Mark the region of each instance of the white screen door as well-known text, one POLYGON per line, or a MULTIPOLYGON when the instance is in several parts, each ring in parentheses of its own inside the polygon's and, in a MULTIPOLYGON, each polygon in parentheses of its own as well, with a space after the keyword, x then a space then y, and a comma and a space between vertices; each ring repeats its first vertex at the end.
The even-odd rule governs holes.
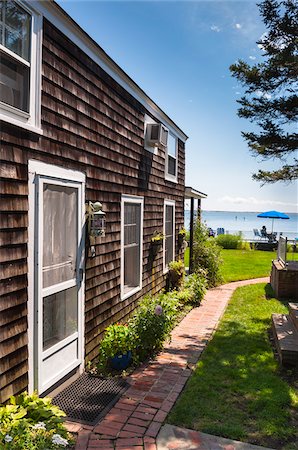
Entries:
POLYGON ((74 181, 40 174, 35 174, 35 269, 34 312, 35 316, 34 327, 34 343, 37 350, 34 357, 35 375, 35 386, 40 394, 48 389, 81 364, 83 360, 83 314, 82 261, 83 237, 82 228, 84 215, 83 206, 83 183, 74 181))

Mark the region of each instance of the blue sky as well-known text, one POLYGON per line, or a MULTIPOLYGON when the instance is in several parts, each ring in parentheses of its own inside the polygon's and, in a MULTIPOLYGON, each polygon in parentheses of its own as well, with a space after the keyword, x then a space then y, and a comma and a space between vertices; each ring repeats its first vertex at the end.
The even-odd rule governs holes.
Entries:
POLYGON ((247 1, 128 1, 124 0, 112 1, 85 1, 59 0, 58 2, 71 16, 109 55, 177 124, 189 137, 186 146, 186 184, 209 195, 203 202, 203 209, 214 210, 264 211, 274 209, 287 212, 297 212, 297 183, 262 186, 251 179, 251 174, 259 169, 270 169, 277 166, 274 161, 266 162, 252 157, 241 135, 241 131, 253 129, 248 121, 238 119, 236 99, 240 97, 242 89, 230 75, 229 66, 240 58, 252 63, 262 61, 261 52, 256 43, 265 30, 255 2, 247 1))

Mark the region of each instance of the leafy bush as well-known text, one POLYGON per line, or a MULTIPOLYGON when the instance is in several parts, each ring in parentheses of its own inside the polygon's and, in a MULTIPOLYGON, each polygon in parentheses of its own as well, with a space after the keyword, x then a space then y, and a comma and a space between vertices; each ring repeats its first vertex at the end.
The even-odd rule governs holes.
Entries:
POLYGON ((190 291, 190 295, 188 303, 192 305, 198 306, 203 298, 206 292, 207 284, 207 277, 206 270, 199 268, 198 268, 196 272, 188 276, 185 283, 185 289, 191 290, 190 291))
POLYGON ((242 241, 241 235, 226 234, 222 234, 216 237, 216 241, 218 245, 225 249, 236 249, 240 248, 240 245, 242 241))
POLYGON ((173 289, 178 289, 182 286, 184 278, 185 273, 185 269, 184 264, 182 260, 178 260, 180 261, 171 261, 169 264, 169 269, 168 273, 170 288, 173 289))
POLYGON ((121 354, 125 354, 132 349, 133 345, 133 341, 131 329, 127 325, 117 324, 111 325, 107 328, 104 337, 100 344, 98 366, 99 370, 106 370, 110 360, 113 357, 121 354))
POLYGON ((141 302, 135 314, 129 322, 134 340, 133 358, 136 363, 142 361, 155 352, 161 349, 164 341, 172 329, 179 310, 179 303, 175 297, 171 292, 166 294, 161 294, 156 297, 146 296, 141 302))
POLYGON ((62 417, 66 414, 51 403, 51 398, 39 398, 36 393, 29 395, 26 391, 17 397, 12 396, 8 404, 0 407, 0 448, 12 450, 38 450, 61 449, 73 444, 73 440, 63 424, 62 417))
POLYGON ((200 269, 205 269, 208 285, 210 287, 216 286, 222 282, 222 277, 220 271, 220 266, 222 263, 221 254, 221 247, 217 243, 215 239, 208 236, 208 231, 206 226, 199 221, 197 221, 194 228, 194 237, 193 260, 193 265, 195 273, 200 269))

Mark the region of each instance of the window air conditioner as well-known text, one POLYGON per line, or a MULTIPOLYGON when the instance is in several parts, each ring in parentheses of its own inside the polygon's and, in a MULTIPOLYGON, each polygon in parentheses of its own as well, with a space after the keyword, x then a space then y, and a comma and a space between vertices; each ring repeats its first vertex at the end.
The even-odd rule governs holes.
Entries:
POLYGON ((147 124, 146 129, 146 143, 150 146, 166 147, 167 146, 168 136, 168 129, 161 124, 147 124))

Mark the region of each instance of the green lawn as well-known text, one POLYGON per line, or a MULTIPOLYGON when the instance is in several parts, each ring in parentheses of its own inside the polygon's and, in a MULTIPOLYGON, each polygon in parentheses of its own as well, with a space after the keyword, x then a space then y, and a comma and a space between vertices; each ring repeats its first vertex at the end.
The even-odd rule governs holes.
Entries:
POLYGON ((242 287, 236 290, 233 296, 217 331, 202 356, 193 375, 168 418, 169 423, 216 435, 277 449, 291 450, 298 449, 298 392, 297 371, 292 370, 281 374, 268 337, 271 314, 274 312, 287 313, 287 307, 276 299, 270 297, 271 293, 268 285, 259 284, 242 287))
POLYGON ((276 252, 271 252, 256 250, 247 251, 239 250, 222 250, 223 263, 221 269, 225 283, 233 281, 263 277, 270 275, 272 260, 276 258, 276 252))
MULTIPOLYGON (((243 250, 230 250, 222 249, 222 255, 223 263, 221 268, 225 284, 226 283, 233 281, 263 277, 270 275, 272 259, 276 259, 276 251, 271 252, 256 250, 247 251, 243 250)), ((187 247, 185 251, 184 258, 185 267, 189 267, 189 247, 187 247)), ((298 253, 288 253, 287 256, 288 260, 298 260, 298 253)))

